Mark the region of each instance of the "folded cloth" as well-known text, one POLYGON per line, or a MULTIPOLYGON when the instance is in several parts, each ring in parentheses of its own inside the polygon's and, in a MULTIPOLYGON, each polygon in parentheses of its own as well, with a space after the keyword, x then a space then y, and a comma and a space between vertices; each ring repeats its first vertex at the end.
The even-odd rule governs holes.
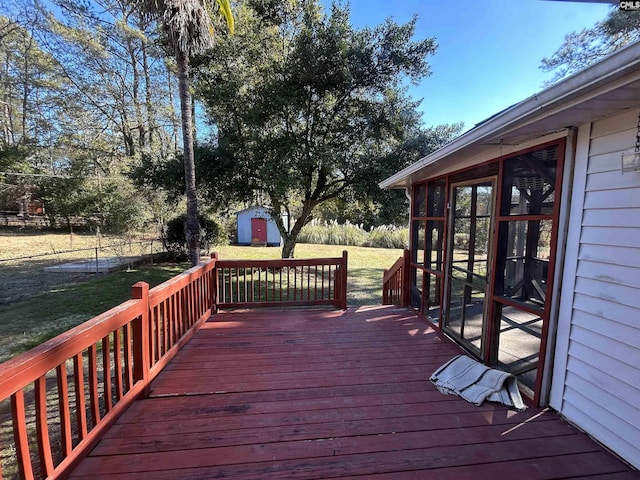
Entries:
POLYGON ((520 394, 515 376, 509 373, 490 368, 464 355, 458 355, 444 364, 431 375, 430 380, 442 393, 457 395, 472 403, 479 406, 486 400, 500 403, 521 410, 526 409, 520 394))

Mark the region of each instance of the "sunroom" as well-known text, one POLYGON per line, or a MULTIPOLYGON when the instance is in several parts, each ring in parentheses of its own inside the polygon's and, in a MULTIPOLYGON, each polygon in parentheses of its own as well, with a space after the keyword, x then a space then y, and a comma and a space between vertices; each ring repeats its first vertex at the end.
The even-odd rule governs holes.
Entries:
POLYGON ((516 375, 524 392, 536 401, 542 379, 538 373, 543 362, 553 295, 553 275, 556 253, 558 216, 564 154, 566 139, 560 138, 490 160, 475 166, 457 169, 412 183, 411 191, 411 306, 453 338, 479 359, 516 375))
MULTIPOLYGON (((574 321, 573 302, 577 268, 592 284, 591 295, 602 319, 601 326, 630 323, 612 313, 610 302, 634 305, 633 294, 621 287, 608 297, 602 293, 600 265, 608 264, 610 270, 624 264, 615 255, 586 264, 581 253, 599 245, 608 252, 627 251, 636 244, 624 212, 635 205, 636 172, 626 176, 621 171, 621 155, 633 150, 640 100, 640 44, 635 44, 567 79, 492 116, 447 145, 381 182, 381 188, 405 189, 410 201, 410 224, 409 273, 403 282, 411 284, 403 300, 482 363, 516 374, 522 391, 535 405, 561 406, 566 388, 567 362, 586 361, 589 353, 569 344, 574 321), (611 218, 599 216, 597 224, 582 222, 587 208, 609 209, 611 218), (620 238, 611 237, 608 225, 619 227, 620 238), (581 234, 599 236, 581 242, 581 234), (588 192, 595 189, 603 192, 595 195, 588 192), (603 179, 596 187, 596 177, 603 179), (558 395, 554 405, 553 390, 558 395)), ((588 348, 616 359, 623 348, 613 350, 595 338, 588 348)), ((633 276, 609 281, 623 286, 633 282, 633 276)), ((586 370, 574 363, 577 372, 584 377, 586 370)), ((624 364, 635 364, 626 356, 619 360, 624 364)), ((637 327, 628 324, 634 336, 637 327)), ((598 391, 613 390, 599 385, 598 391)))

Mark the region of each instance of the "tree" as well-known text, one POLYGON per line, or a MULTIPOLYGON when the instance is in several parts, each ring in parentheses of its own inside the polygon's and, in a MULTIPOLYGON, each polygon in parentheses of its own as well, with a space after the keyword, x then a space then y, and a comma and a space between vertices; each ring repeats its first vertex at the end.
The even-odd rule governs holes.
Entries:
MULTIPOLYGON (((193 266, 199 262, 200 252, 200 229, 198 218, 193 132, 192 103, 189 80, 190 58, 212 46, 213 19, 211 15, 211 4, 206 0, 138 0, 142 12, 160 20, 166 33, 169 46, 174 54, 177 65, 183 141, 183 158, 185 174, 185 191, 187 202, 187 215, 185 225, 185 236, 188 244, 190 261, 193 266)), ((217 0, 219 11, 225 19, 229 30, 233 33, 234 23, 229 0, 217 0)))
POLYGON ((63 80, 51 54, 43 50, 34 35, 40 15, 30 11, 32 17, 27 20, 18 18, 14 19, 0 15, 0 102, 0 148, 16 146, 26 146, 31 153, 44 143, 40 140, 49 137, 55 128, 51 119, 59 105, 64 87, 63 80))
POLYGON ((42 49, 34 35, 41 16, 37 10, 25 5, 21 11, 12 11, 12 16, 0 15, 0 172, 12 172, 8 175, 0 174, 1 208, 7 205, 19 203, 21 212, 27 206, 36 188, 37 173, 50 165, 50 158, 47 154, 48 140, 55 135, 54 117, 64 90, 64 85, 51 55, 42 49))
POLYGON ((569 75, 579 71, 601 59, 612 52, 640 39, 640 11, 624 11, 616 8, 611 10, 606 19, 596 23, 593 27, 577 32, 573 32, 566 35, 563 44, 555 51, 553 55, 542 59, 540 68, 545 71, 556 71, 550 83, 554 83, 569 75))
POLYGON ((316 217, 326 221, 335 220, 341 223, 348 221, 353 224, 362 224, 365 229, 385 225, 406 226, 408 222, 408 200, 404 192, 399 190, 384 190, 379 187, 379 182, 419 159, 433 152, 459 135, 463 127, 462 123, 440 126, 425 128, 417 124, 405 132, 403 139, 390 151, 381 157, 376 170, 371 170, 369 175, 361 177, 355 185, 339 197, 320 206, 316 217))
POLYGON ((350 24, 348 7, 334 4, 328 14, 323 14, 321 4, 315 0, 280 2, 269 0, 251 0, 237 11, 238 31, 235 36, 221 40, 216 49, 207 52, 196 77, 197 85, 217 134, 215 141, 215 156, 231 167, 232 171, 220 171, 213 165, 206 169, 211 182, 221 182, 268 198, 277 225, 284 240, 282 257, 292 257, 298 236, 304 225, 310 221, 316 208, 329 200, 354 194, 362 183, 381 178, 388 166, 384 163, 417 123, 417 103, 409 99, 403 86, 404 80, 415 81, 429 74, 427 57, 437 49, 433 38, 413 41, 416 19, 402 26, 390 20, 375 28, 356 29, 350 24), (281 213, 287 213, 289 225, 282 221, 281 213))
POLYGON ((172 105, 168 88, 164 88, 167 76, 167 66, 162 62, 163 52, 159 47, 160 40, 155 23, 144 18, 125 0, 66 0, 60 5, 66 15, 48 14, 41 40, 56 59, 67 80, 71 94, 65 100, 64 105, 75 105, 82 113, 81 118, 92 118, 81 131, 87 139, 109 137, 111 149, 102 154, 117 158, 124 163, 135 163, 144 155, 167 156, 173 144, 170 127, 162 128, 162 120, 168 125, 172 105))
POLYGON ((176 62, 167 58, 163 43, 167 43, 155 20, 141 14, 134 0, 9 0, 0 4, 0 163, 5 166, 1 171, 17 172, 23 175, 0 175, 0 191, 2 204, 40 193, 50 212, 57 215, 104 221, 104 225, 119 229, 124 218, 133 228, 151 209, 157 217, 164 217, 162 209, 147 207, 144 213, 137 207, 164 199, 164 193, 144 185, 133 192, 130 174, 144 164, 163 165, 176 160, 179 127, 174 108, 174 93, 177 89, 176 62), (86 175, 102 180, 89 182, 75 176, 86 175), (130 192, 142 198, 140 204, 129 200, 130 192), (127 218, 136 212, 140 213, 140 219, 127 218))

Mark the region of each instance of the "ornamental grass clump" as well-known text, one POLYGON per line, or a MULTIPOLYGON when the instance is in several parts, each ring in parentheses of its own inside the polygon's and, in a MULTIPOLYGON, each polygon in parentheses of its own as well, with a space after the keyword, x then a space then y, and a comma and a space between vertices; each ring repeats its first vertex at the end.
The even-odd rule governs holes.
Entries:
POLYGON ((329 226, 330 244, 339 245, 363 246, 366 240, 367 233, 361 226, 352 224, 348 221, 343 225, 338 224, 335 220, 329 226))
POLYGON ((400 227, 382 225, 374 228, 367 234, 367 243, 363 246, 382 248, 394 248, 403 249, 408 248, 408 243, 409 239, 408 228, 398 228, 400 227))
POLYGON ((299 243, 316 244, 358 246, 388 248, 406 248, 408 244, 408 229, 391 226, 381 226, 373 228, 369 233, 361 225, 353 224, 347 221, 345 224, 340 224, 335 220, 330 222, 314 220, 307 225, 302 230, 299 237, 299 243))
POLYGON ((299 243, 335 245, 363 246, 366 241, 367 233, 361 226, 352 224, 348 221, 342 225, 335 220, 330 222, 314 220, 302 229, 299 238, 299 243))

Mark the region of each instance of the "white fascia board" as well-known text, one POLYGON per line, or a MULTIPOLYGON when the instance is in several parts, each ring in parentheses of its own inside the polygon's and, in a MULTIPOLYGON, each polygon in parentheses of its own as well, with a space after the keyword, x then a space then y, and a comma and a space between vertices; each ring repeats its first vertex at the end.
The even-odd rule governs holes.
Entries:
MULTIPOLYGON (((431 165, 452 154, 464 148, 477 143, 502 131, 504 132, 526 125, 535 114, 556 109, 565 102, 568 106, 573 106, 569 100, 607 83, 614 78, 630 73, 640 68, 640 42, 636 42, 626 47, 621 49, 591 66, 499 113, 465 133, 448 144, 423 158, 379 183, 380 187, 384 189, 407 187, 407 178, 414 173, 427 166, 431 165)), ((578 103, 588 99, 583 96, 578 103)))

